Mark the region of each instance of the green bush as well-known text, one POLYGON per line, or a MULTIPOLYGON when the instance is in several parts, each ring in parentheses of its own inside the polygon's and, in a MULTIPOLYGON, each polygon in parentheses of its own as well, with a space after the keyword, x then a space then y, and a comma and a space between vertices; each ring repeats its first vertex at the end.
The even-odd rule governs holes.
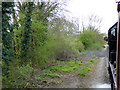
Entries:
POLYGON ((33 49, 32 53, 29 54, 30 58, 29 59, 32 63, 34 66, 39 66, 40 68, 44 68, 46 65, 46 67, 50 65, 51 63, 55 62, 56 59, 61 60, 66 60, 72 55, 73 55, 74 50, 70 47, 76 48, 77 47, 70 43, 70 42, 69 38, 64 36, 64 34, 62 34, 58 37, 57 35, 48 35, 48 38, 43 46, 38 47, 34 47, 34 51, 33 49))
POLYGON ((77 39, 79 38, 74 38, 76 39, 72 39, 70 43, 70 44, 72 48, 73 51, 74 49, 74 51, 79 53, 80 52, 84 50, 84 46, 82 42, 79 40, 77 39))
POLYGON ((98 32, 91 30, 84 30, 81 34, 80 32, 79 39, 83 44, 84 45, 86 50, 100 50, 102 47, 104 43, 103 36, 103 35, 98 32))
POLYGON ((95 43, 91 45, 92 46, 87 49, 89 50, 102 50, 102 48, 103 44, 98 42, 99 43, 95 43))

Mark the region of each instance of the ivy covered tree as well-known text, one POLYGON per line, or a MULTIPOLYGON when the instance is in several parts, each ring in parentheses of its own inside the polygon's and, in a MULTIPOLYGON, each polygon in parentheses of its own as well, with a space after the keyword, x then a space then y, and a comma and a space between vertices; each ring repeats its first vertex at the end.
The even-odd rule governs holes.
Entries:
MULTIPOLYGON (((12 2, 3 2, 2 5, 2 60, 6 63, 4 64, 9 65, 9 62, 13 60, 13 55, 14 57, 13 52, 12 42, 13 36, 13 26, 11 20, 11 15, 13 12, 14 3, 12 2)), ((3 73, 6 71, 8 70, 4 70, 8 68, 4 68, 3 71, 3 73)))
POLYGON ((31 32, 32 30, 31 31, 32 21, 32 16, 33 6, 33 2, 28 2, 27 5, 28 3, 27 7, 27 11, 26 9, 25 16, 26 16, 25 19, 24 25, 23 34, 21 42, 22 46, 21 44, 21 55, 22 59, 24 57, 26 57, 26 55, 27 55, 30 43, 31 32))

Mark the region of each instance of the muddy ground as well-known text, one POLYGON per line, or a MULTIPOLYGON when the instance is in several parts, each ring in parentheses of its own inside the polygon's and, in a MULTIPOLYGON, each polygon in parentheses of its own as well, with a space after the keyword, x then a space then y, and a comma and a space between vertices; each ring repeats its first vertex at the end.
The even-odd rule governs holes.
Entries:
POLYGON ((81 61, 83 61, 83 63, 88 62, 93 55, 95 55, 94 57, 100 60, 98 61, 100 62, 94 63, 96 64, 91 65, 91 71, 89 71, 88 75, 84 76, 79 75, 78 76, 77 71, 66 73, 64 74, 63 72, 61 80, 62 82, 57 84, 53 83, 51 83, 46 87, 49 88, 110 88, 109 73, 108 75, 107 66, 107 60, 108 60, 106 56, 107 56, 107 53, 105 49, 102 51, 86 51, 81 53, 86 53, 88 54, 84 55, 79 56, 81 57, 81 61))

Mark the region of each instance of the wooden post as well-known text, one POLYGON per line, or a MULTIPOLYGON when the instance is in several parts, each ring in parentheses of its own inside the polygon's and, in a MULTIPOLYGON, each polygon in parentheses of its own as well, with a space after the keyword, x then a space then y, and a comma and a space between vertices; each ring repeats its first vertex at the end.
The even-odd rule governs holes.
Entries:
POLYGON ((117 34, 117 78, 116 76, 117 80, 117 90, 120 90, 120 2, 118 2, 117 11, 118 9, 118 21, 117 34))

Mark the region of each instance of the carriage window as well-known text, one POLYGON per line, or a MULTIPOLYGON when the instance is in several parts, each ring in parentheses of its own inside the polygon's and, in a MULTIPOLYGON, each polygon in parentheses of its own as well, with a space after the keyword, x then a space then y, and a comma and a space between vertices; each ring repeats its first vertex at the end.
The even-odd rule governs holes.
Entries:
POLYGON ((109 42, 112 41, 116 41, 117 39, 117 23, 116 23, 109 29, 108 34, 108 38, 109 42))
POLYGON ((112 35, 115 36, 115 30, 114 28, 111 32, 112 35))

